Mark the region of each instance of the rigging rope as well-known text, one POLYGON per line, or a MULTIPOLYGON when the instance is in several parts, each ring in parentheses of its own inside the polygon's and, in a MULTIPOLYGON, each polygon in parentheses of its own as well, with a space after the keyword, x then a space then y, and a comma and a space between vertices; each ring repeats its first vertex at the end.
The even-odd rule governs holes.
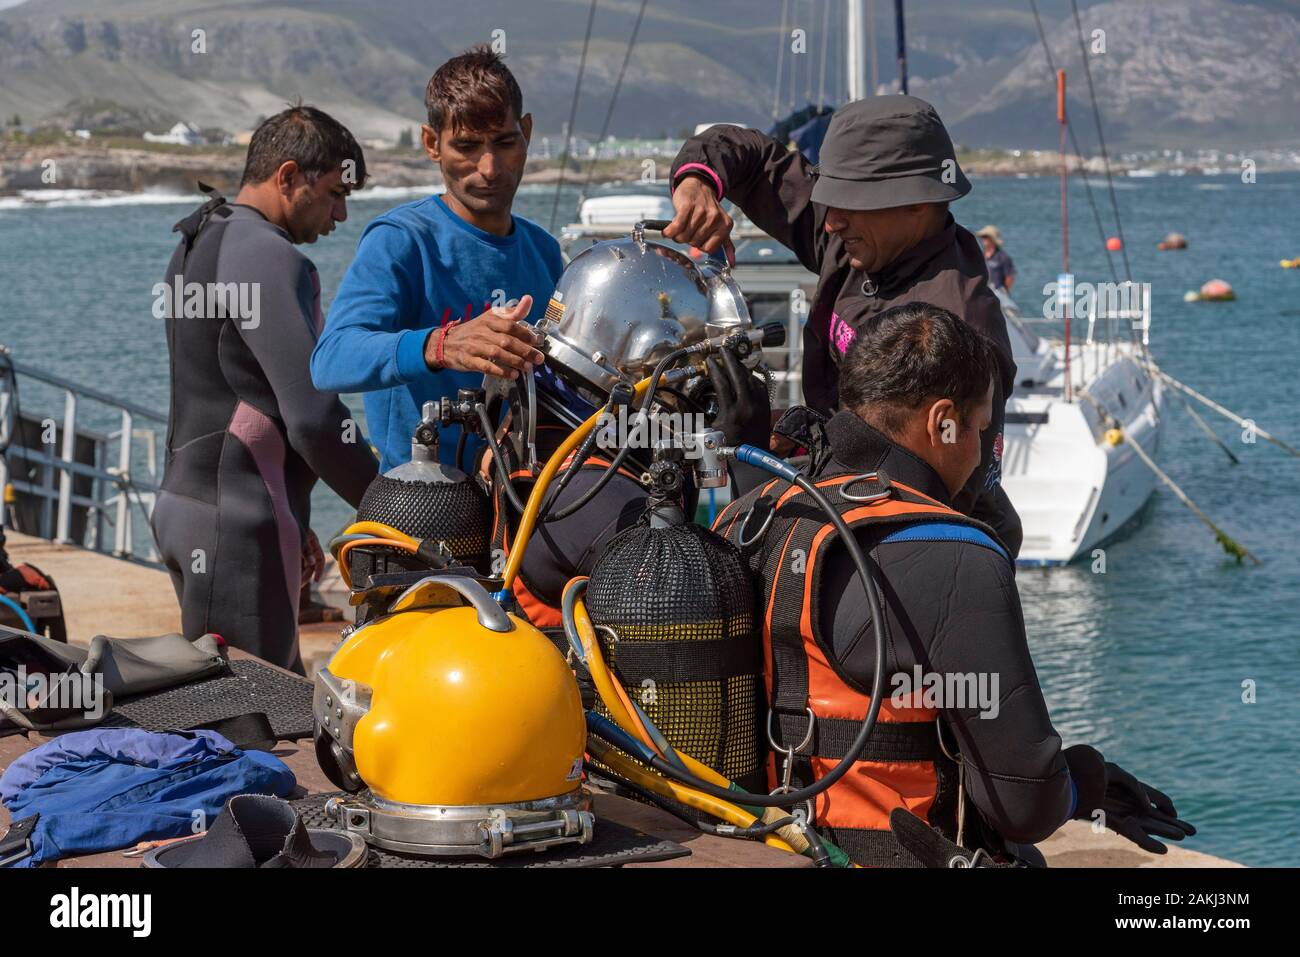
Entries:
POLYGON ((1211 530, 1220 546, 1240 564, 1244 558, 1248 558, 1257 566, 1262 564, 1261 560, 1223 530, 1160 468, 1136 440, 1126 432, 1119 421, 1094 397, 1085 391, 1080 394, 1093 404, 1104 424, 1118 432, 1126 444, 1163 484, 1167 486, 1186 507, 1204 524, 1211 530))
POLYGON ((1132 281, 1131 271, 1127 254, 1127 248, 1124 242, 1119 210, 1114 188, 1107 150, 1102 129, 1101 119, 1088 60, 1088 54, 1083 35, 1077 0, 1071 0, 1072 9, 1080 48, 1081 56, 1087 82, 1100 151, 1102 156, 1108 190, 1116 225, 1117 234, 1121 244, 1121 252, 1125 268, 1126 280, 1132 281))
POLYGON ((560 167, 549 224, 548 232, 554 233, 565 173, 570 155, 570 144, 574 137, 574 128, 585 67, 598 0, 592 0, 587 21, 583 44, 571 106, 560 167))
POLYGON ((827 55, 827 43, 829 31, 829 20, 830 8, 832 0, 823 0, 823 15, 822 19, 818 97, 816 102, 819 107, 825 105, 825 86, 827 55))
POLYGON ((781 27, 778 39, 778 51, 772 113, 772 118, 774 123, 780 118, 780 99, 784 62, 785 40, 788 24, 789 0, 783 0, 781 27))
MULTIPOLYGON (((1083 161, 1083 154, 1073 127, 1067 115, 1067 128, 1075 154, 1079 159, 1078 172, 1084 183, 1086 195, 1096 223, 1102 247, 1105 251, 1109 267, 1115 282, 1119 282, 1118 274, 1110 251, 1106 246, 1106 233, 1083 161)), ((1035 0, 1029 0, 1034 16, 1038 33, 1050 72, 1054 80, 1057 70, 1048 44, 1035 0)))
POLYGON ((1150 363, 1151 370, 1168 384, 1239 425, 1282 449, 1292 456, 1300 458, 1299 450, 1260 427, 1251 420, 1242 417, 1176 379, 1150 363))
MULTIPOLYGON (((648 0, 642 0, 627 46, 624 58, 613 89, 597 143, 603 142, 611 125, 613 113, 638 36, 648 2, 648 0)), ((588 169, 579 200, 579 208, 589 190, 596 166, 593 160, 588 169)))

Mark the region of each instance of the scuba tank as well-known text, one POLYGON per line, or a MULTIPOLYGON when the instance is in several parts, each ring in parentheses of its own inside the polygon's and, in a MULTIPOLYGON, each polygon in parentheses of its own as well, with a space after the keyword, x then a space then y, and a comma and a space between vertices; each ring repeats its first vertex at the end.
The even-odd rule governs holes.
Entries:
MULTIPOLYGON (((673 747, 711 766, 747 790, 767 790, 764 766, 766 751, 760 721, 763 713, 762 650, 756 627, 757 596, 750 573, 736 547, 705 527, 684 521, 680 508, 653 506, 645 518, 610 542, 590 574, 585 602, 607 661, 621 680, 631 699, 643 709, 673 747)), ((609 716, 600 703, 596 711, 609 716)))
MULTIPOLYGON (((412 437, 412 459, 375 478, 367 489, 357 512, 357 522, 371 521, 385 524, 422 541, 439 543, 439 551, 452 564, 468 566, 483 576, 490 572, 491 507, 485 492, 463 472, 438 461, 439 402, 426 402, 422 420, 412 437)), ((351 550, 349 571, 355 588, 364 588, 371 577, 393 572, 429 570, 430 565, 418 556, 381 546, 363 546, 351 550)), ((365 606, 358 612, 358 623, 372 617, 375 610, 365 606)))

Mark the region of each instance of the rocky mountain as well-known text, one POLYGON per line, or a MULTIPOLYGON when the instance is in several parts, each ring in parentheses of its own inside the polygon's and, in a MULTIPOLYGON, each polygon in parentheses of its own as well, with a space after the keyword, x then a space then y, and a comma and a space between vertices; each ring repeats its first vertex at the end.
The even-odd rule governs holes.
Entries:
MULTIPOLYGON (((199 126, 243 130, 298 96, 337 115, 362 136, 391 138, 421 121, 423 89, 434 66, 474 42, 502 40, 541 133, 556 134, 567 120, 590 4, 587 0, 268 0, 29 0, 0 11, 0 117, 77 124, 85 117, 125 116, 160 125, 180 118, 199 126)), ((1105 30, 1106 53, 1089 56, 1110 143, 1120 146, 1283 145, 1300 143, 1300 3, 1295 0, 1081 0, 1084 34, 1105 30)), ((827 101, 842 99, 844 0, 791 0, 785 30, 803 29, 806 54, 778 53, 782 4, 772 0, 650 0, 611 129, 618 135, 676 133, 703 120, 729 120, 767 126, 774 112, 813 100, 824 86, 827 101)), ((961 141, 973 146, 1048 146, 1055 142, 1052 83, 1027 0, 913 0, 908 6, 908 43, 913 93, 931 98, 961 141)), ((594 21, 576 129, 591 133, 600 129, 640 0, 600 0, 594 21)), ((1072 114, 1081 135, 1091 129, 1078 45, 1068 0, 1038 0, 1054 59, 1070 72, 1072 114)), ((876 3, 877 66, 883 90, 894 78, 892 3, 876 3)))
MULTIPOLYGON (((1108 145, 1177 148, 1210 147, 1235 151, 1300 145, 1300 13, 1292 3, 1227 3, 1222 0, 1118 0, 1089 8, 1080 16, 1089 65, 1108 145)), ((1024 51, 918 83, 913 91, 939 104, 955 138, 974 146, 1056 147, 1055 84, 1041 42, 1024 51)), ((1084 150, 1095 149, 1096 141, 1078 31, 1071 16, 1046 29, 1052 64, 1067 71, 1067 111, 1084 150)))

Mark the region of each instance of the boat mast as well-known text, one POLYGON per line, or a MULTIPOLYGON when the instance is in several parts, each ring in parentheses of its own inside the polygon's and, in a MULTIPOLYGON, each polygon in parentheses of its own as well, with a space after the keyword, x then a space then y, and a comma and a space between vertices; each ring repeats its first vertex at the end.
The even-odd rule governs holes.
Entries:
POLYGON ((900 91, 903 95, 908 93, 907 55, 906 48, 904 12, 904 0, 895 0, 896 41, 897 45, 897 55, 899 74, 900 91))
POLYGON ((1073 284, 1070 276, 1067 189, 1066 137, 1067 131, 1065 90, 1066 86, 1066 75, 1064 70, 1057 70, 1057 115, 1059 130, 1060 183, 1063 263, 1063 274, 1058 282, 1058 287, 1068 284, 1068 294, 1061 295, 1061 303, 1064 322, 1064 350, 1065 354, 1064 383, 1065 402, 1072 402, 1072 386, 1070 362, 1073 284))
POLYGON ((866 62, 866 35, 867 19, 864 13, 862 0, 847 0, 846 45, 847 99, 850 102, 865 98, 869 93, 867 85, 866 62))

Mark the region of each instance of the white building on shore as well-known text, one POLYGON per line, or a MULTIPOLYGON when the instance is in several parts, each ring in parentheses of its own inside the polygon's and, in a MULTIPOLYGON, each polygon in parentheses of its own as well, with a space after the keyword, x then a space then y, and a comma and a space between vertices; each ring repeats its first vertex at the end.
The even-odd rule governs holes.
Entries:
POLYGON ((158 134, 147 132, 143 134, 144 140, 148 142, 193 146, 203 144, 203 139, 196 127, 189 123, 183 122, 178 122, 166 133, 158 134))

